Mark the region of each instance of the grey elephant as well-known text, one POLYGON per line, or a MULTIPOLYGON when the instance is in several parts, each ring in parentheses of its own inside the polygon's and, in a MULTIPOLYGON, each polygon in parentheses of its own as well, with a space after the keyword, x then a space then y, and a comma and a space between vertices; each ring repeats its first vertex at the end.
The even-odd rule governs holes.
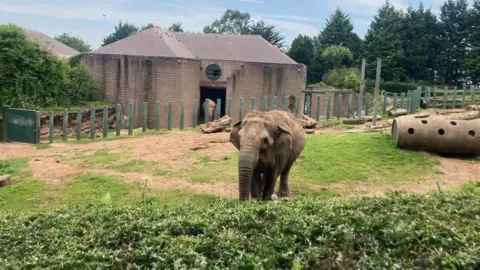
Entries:
POLYGON ((238 166, 239 188, 239 199, 242 201, 248 200, 251 190, 251 197, 257 199, 265 200, 270 199, 273 194, 276 180, 280 175, 280 185, 278 193, 279 197, 286 197, 290 196, 290 191, 288 183, 290 169, 306 145, 306 135, 301 125, 296 117, 291 113, 278 110, 273 110, 265 112, 254 110, 245 115, 244 119, 234 124, 230 135, 230 141, 239 151, 238 166))
POLYGON ((206 115, 208 112, 208 121, 214 121, 215 114, 216 104, 213 100, 206 98, 203 104, 202 105, 202 109, 206 115), (208 111, 205 111, 205 104, 208 104, 208 111))

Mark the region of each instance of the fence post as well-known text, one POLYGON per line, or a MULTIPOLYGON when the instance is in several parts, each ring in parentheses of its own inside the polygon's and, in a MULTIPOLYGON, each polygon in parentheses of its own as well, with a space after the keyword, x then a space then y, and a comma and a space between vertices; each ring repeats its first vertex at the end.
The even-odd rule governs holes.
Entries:
POLYGON ((448 94, 448 88, 446 85, 444 89, 443 102, 443 109, 446 109, 446 101, 447 103, 446 99, 448 94))
POLYGON ((383 105, 382 115, 387 115, 387 103, 388 101, 387 102, 388 98, 387 100, 388 97, 386 93, 387 92, 384 92, 383 105))
POLYGON ((417 111, 420 107, 420 103, 422 91, 422 87, 420 86, 418 86, 417 89, 417 94, 415 104, 416 104, 415 107, 415 112, 417 112, 417 111))
POLYGON ((129 116, 128 131, 128 135, 132 135, 133 133, 133 127, 134 111, 134 107, 133 103, 130 103, 129 106, 129 116))
MULTIPOLYGON (((207 102, 207 98, 204 103, 204 122, 205 124, 209 122, 210 121, 209 116, 209 102, 207 102)), ((168 103, 171 104, 171 103, 172 102, 168 103)), ((169 106, 171 106, 170 104, 169 106)))
POLYGON ((393 104, 393 109, 397 109, 397 102, 398 94, 396 93, 394 93, 393 104))
POLYGON ((64 141, 67 140, 68 132, 68 109, 65 108, 63 114, 63 139, 64 141))
POLYGON ((321 99, 320 95, 317 95, 316 104, 317 102, 316 115, 316 119, 318 122, 320 118, 321 106, 321 99))
POLYGON ((306 100, 306 105, 304 109, 305 114, 308 114, 306 115, 311 116, 311 98, 310 100, 311 96, 310 95, 306 95, 308 96, 305 96, 306 100))
POLYGON ((3 119, 2 124, 2 129, 3 135, 2 133, 3 141, 3 142, 7 142, 8 140, 7 135, 8 137, 7 128, 7 124, 8 118, 7 120, 8 114, 8 105, 3 105, 2 108, 2 115, 3 119))
POLYGON ((408 113, 411 113, 411 106, 410 104, 411 94, 410 90, 407 91, 406 104, 406 108, 408 113))
POLYGON ((456 107, 456 98, 457 90, 457 86, 454 86, 453 95, 453 101, 452 108, 455 109, 456 107))
POLYGON ((76 139, 79 140, 81 139, 81 129, 82 121, 81 123, 82 115, 82 110, 78 109, 77 111, 76 120, 76 139))
POLYGON ((368 116, 369 114, 369 105, 370 97, 370 93, 367 93, 365 96, 365 115, 368 116))
POLYGON ((181 100, 180 118, 180 130, 183 130, 184 128, 184 100, 181 100))
POLYGON ((122 125, 121 109, 122 109, 120 104, 117 103, 116 106, 116 136, 120 136, 120 133, 122 125))
POLYGON ((300 116, 300 96, 296 96, 295 99, 296 97, 295 104, 295 115, 298 119, 300 116))
POLYGON ((96 130, 96 121, 95 108, 91 108, 91 124, 90 135, 90 139, 94 139, 95 138, 96 130))
POLYGON ((463 92, 462 95, 462 108, 465 108, 466 90, 466 86, 464 83, 462 91, 463 92))
POLYGON ((227 108, 227 115, 230 117, 232 117, 232 99, 228 99, 227 108))
POLYGON ((251 98, 250 111, 251 111, 255 110, 256 106, 256 98, 254 97, 251 98))
POLYGON ((326 120, 329 120, 330 118, 330 110, 331 100, 331 96, 328 96, 327 101, 327 107, 326 116, 326 120))
POLYGON ((284 111, 288 111, 288 106, 289 100, 287 95, 284 96, 283 108, 284 106, 284 111))
POLYGON ((435 87, 434 90, 433 96, 434 95, 432 103, 433 108, 436 108, 437 91, 437 87, 435 87))
POLYGON ((219 99, 217 99, 216 107, 215 118, 216 120, 220 119, 221 115, 221 109, 222 101, 219 97, 219 99))
POLYGON ((400 108, 404 109, 406 107, 404 106, 405 100, 405 93, 403 92, 401 93, 400 102, 400 108))
POLYGON ((40 133, 41 129, 40 122, 40 111, 36 111, 35 113, 36 117, 36 127, 35 125, 36 131, 36 144, 40 143, 40 133))
POLYGON ((146 132, 147 128, 147 108, 148 104, 147 102, 143 102, 142 107, 142 132, 146 132))
POLYGON ((341 101, 342 101, 341 98, 342 100, 341 96, 342 98, 341 94, 337 94, 337 100, 336 105, 335 116, 338 120, 340 117, 341 101))
POLYGON ((155 126, 156 130, 159 130, 160 128, 160 102, 158 101, 156 101, 156 109, 155 122, 155 126))
POLYGON ((278 97, 276 96, 273 97, 273 102, 272 106, 273 110, 278 110, 278 97))
POLYGON ((348 103, 347 114, 347 118, 350 119, 350 117, 352 110, 352 100, 353 96, 354 95, 350 94, 348 96, 348 103))
POLYGON ((198 106, 198 101, 195 99, 194 98, 193 111, 192 128, 195 128, 197 125, 197 117, 198 117, 197 113, 198 109, 197 110, 198 106))
MULTIPOLYGON (((172 101, 168 101, 168 124, 167 128, 170 132, 172 129, 172 101)), ((206 111, 207 116, 208 115, 208 111, 206 111)), ((207 105, 208 107, 208 104, 207 105)))
POLYGON ((243 97, 240 97, 239 113, 239 121, 243 120, 243 112, 244 102, 243 97))
POLYGON ((268 108, 268 97, 266 96, 264 96, 263 101, 262 108, 263 112, 266 112, 268 108))
POLYGON ((108 106, 104 106, 103 111, 103 136, 105 139, 108 135, 108 106))
POLYGON ((469 104, 473 105, 474 103, 475 105, 475 100, 474 87, 472 84, 470 88, 471 90, 470 89, 471 93, 471 99, 469 104))
POLYGON ((53 143, 54 139, 54 133, 53 135, 54 129, 54 112, 52 111, 50 111, 49 122, 49 142, 52 143, 53 143))

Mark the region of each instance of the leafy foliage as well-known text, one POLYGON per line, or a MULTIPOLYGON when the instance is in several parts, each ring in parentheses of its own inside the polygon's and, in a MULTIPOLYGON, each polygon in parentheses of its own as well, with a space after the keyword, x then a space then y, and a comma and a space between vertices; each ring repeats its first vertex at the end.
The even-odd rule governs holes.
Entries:
POLYGON ((351 61, 353 58, 352 54, 348 48, 343 46, 329 46, 323 51, 322 56, 327 64, 332 68, 340 68, 340 67, 348 65, 349 61, 351 61))
POLYGON ((79 63, 76 67, 71 67, 68 61, 55 55, 41 47, 39 43, 29 40, 21 27, 13 24, 0 25, 0 92, 1 102, 17 108, 37 109, 41 107, 62 105, 66 106, 92 100, 98 88, 94 73, 85 66, 79 63))
POLYGON ((132 24, 127 22, 124 23, 121 21, 114 27, 115 31, 103 39, 103 42, 102 47, 120 40, 128 37, 131 35, 135 34, 139 29, 138 27, 132 24))
POLYGON ((340 89, 350 89, 355 90, 359 88, 359 70, 356 68, 348 68, 342 67, 344 68, 336 68, 329 71, 323 76, 323 80, 327 86, 331 86, 340 89), (353 84, 358 82, 358 84, 354 85, 353 84), (347 84, 348 81, 348 86, 347 84))
POLYGON ((178 23, 173 23, 168 29, 169 31, 174 32, 184 32, 182 25, 182 23, 180 22, 176 22, 178 23))
POLYGON ((5 268, 47 268, 84 269, 112 268, 117 269, 143 268, 176 269, 192 268, 201 269, 290 269, 294 268, 317 269, 372 269, 381 266, 392 266, 396 269, 411 269, 420 268, 473 269, 479 266, 479 253, 477 245, 480 241, 478 223, 480 186, 474 184, 458 192, 433 193, 428 196, 408 194, 397 192, 383 198, 364 198, 356 200, 340 201, 304 198, 264 203, 217 200, 204 207, 187 205, 175 208, 163 209, 146 202, 127 206, 93 205, 54 210, 38 214, 0 213, 0 264, 5 268))
POLYGON ((88 52, 91 50, 91 46, 83 41, 80 37, 76 36, 73 36, 66 33, 62 33, 64 34, 55 37, 55 39, 72 48, 75 49, 80 52, 88 52))
POLYGON ((216 19, 212 24, 208 25, 203 28, 204 33, 238 34, 245 35, 251 34, 252 35, 259 35, 277 47, 283 47, 283 43, 284 37, 276 30, 276 26, 267 24, 265 21, 261 20, 255 23, 248 12, 241 12, 237 10, 227 9, 220 19, 216 19))
POLYGON ((294 39, 290 48, 286 54, 294 60, 299 63, 305 64, 307 67, 307 83, 313 83, 312 71, 309 67, 310 67, 313 61, 314 47, 314 42, 312 38, 306 35, 299 34, 296 39, 294 39))

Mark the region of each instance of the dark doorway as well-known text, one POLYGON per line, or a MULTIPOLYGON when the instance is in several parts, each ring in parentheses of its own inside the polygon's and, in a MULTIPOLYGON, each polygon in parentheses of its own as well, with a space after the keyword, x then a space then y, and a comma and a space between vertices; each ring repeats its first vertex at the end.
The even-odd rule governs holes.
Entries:
MULTIPOLYGON (((216 103, 217 103, 217 99, 221 99, 220 117, 223 117, 225 115, 226 107, 226 89, 224 88, 216 88, 204 87, 200 87, 200 102, 199 106, 203 106, 203 104, 207 98, 208 98, 212 100, 216 103)), ((198 123, 204 123, 205 116, 203 108, 199 107, 199 116, 198 123)))

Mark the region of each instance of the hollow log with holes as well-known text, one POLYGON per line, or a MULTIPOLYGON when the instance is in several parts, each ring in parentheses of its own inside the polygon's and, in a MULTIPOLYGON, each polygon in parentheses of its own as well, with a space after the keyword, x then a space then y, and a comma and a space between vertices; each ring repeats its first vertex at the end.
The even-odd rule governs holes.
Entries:
POLYGON ((442 154, 463 155, 471 155, 476 156, 480 155, 480 119, 470 120, 456 120, 437 117, 425 118, 417 118, 404 116, 394 119, 392 127, 392 137, 396 144, 400 148, 421 151, 425 151, 442 154))

